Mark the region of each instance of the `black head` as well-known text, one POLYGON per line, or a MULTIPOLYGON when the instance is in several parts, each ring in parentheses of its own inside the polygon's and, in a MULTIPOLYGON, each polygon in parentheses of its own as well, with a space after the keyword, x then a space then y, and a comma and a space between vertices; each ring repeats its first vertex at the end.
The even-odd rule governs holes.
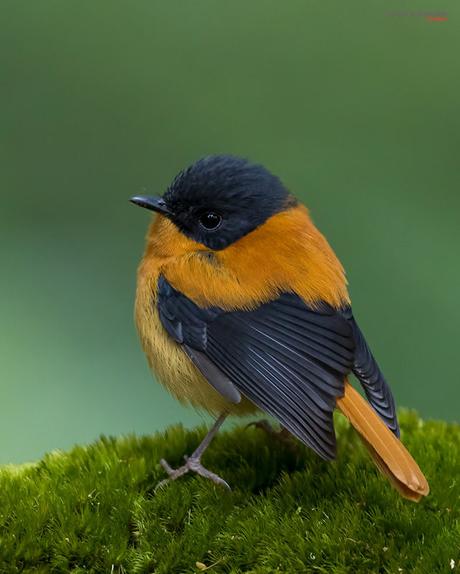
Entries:
POLYGON ((279 179, 263 167, 233 156, 217 155, 203 158, 178 174, 162 198, 142 197, 135 197, 130 200, 141 206, 161 213, 171 219, 182 232, 194 240, 214 250, 223 249, 261 225, 271 216, 296 204, 296 200, 288 192, 279 179))

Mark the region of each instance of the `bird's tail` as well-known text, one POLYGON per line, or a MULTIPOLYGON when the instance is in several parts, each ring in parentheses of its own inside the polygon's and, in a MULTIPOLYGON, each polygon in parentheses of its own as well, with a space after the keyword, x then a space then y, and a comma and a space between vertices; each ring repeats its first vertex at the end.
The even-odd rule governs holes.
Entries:
POLYGON ((386 476, 394 487, 403 497, 417 502, 429 493, 429 485, 424 475, 415 461, 399 439, 391 432, 365 399, 346 380, 344 396, 337 400, 337 406, 348 419, 359 434, 379 470, 386 476))

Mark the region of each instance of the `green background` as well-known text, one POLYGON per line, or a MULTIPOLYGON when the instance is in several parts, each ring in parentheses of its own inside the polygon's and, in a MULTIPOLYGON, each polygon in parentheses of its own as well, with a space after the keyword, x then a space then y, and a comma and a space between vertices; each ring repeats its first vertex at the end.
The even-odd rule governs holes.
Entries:
POLYGON ((447 1, 435 8, 449 12, 447 22, 429 22, 421 16, 389 16, 389 10, 433 10, 433 4, 417 5, 407 2, 327 2, 263 0, 125 1, 3 0, 0 27, 1 120, 0 219, 0 463, 34 460, 45 451, 90 441, 100 434, 147 433, 178 421, 190 426, 203 419, 193 411, 182 408, 152 381, 138 343, 132 319, 136 267, 141 254, 149 214, 127 203, 130 195, 141 192, 161 193, 178 170, 206 153, 229 152, 264 163, 306 202, 347 269, 355 312, 393 388, 399 404, 418 409, 423 416, 456 420, 460 399, 459 360, 460 214, 459 173, 460 42, 458 2, 447 1))

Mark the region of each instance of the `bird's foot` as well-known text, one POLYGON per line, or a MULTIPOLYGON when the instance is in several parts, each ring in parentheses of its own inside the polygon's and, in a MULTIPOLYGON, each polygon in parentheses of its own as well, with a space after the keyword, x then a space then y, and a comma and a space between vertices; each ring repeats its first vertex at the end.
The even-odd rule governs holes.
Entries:
POLYGON ((253 426, 262 430, 268 434, 274 437, 282 439, 286 439, 292 437, 288 430, 283 427, 282 426, 280 430, 276 430, 270 422, 266 419, 262 419, 260 420, 251 422, 247 424, 245 428, 249 428, 249 427, 253 426))
POLYGON ((163 487, 168 483, 175 480, 189 472, 194 472, 199 475, 210 480, 216 484, 223 486, 229 490, 231 489, 227 482, 216 474, 208 470, 202 465, 199 457, 194 457, 193 455, 189 457, 185 455, 185 464, 175 470, 170 466, 166 460, 162 459, 161 458, 160 463, 169 476, 169 477, 159 482, 155 489, 155 491, 163 487))
POLYGON ((247 428, 253 426, 262 430, 269 435, 283 443, 287 445, 291 449, 296 448, 296 444, 291 433, 287 429, 283 427, 279 430, 275 429, 271 423, 266 419, 262 419, 260 420, 251 422, 244 427, 247 428))

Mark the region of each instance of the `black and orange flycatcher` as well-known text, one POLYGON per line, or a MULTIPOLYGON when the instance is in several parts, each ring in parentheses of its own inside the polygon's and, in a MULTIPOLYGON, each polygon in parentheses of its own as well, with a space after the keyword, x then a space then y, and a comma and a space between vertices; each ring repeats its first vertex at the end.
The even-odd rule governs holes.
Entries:
POLYGON ((344 270, 327 241, 314 225, 306 208, 265 168, 231 156, 210 156, 198 161, 178 175, 162 197, 136 196, 130 201, 157 213, 148 231, 146 250, 139 268, 135 314, 141 341, 149 363, 156 376, 178 400, 208 411, 217 417, 216 422, 195 452, 175 471, 164 459, 160 462, 172 481, 190 470, 228 487, 226 482, 201 464, 201 456, 227 415, 244 415, 260 410, 273 416, 283 427, 325 459, 333 459, 337 451, 333 423, 333 410, 338 407, 359 433, 377 466, 404 497, 417 501, 429 492, 428 483, 418 466, 399 439, 399 429, 393 396, 352 313, 344 270), (353 372, 364 389, 367 401, 352 387, 347 378, 353 372))

